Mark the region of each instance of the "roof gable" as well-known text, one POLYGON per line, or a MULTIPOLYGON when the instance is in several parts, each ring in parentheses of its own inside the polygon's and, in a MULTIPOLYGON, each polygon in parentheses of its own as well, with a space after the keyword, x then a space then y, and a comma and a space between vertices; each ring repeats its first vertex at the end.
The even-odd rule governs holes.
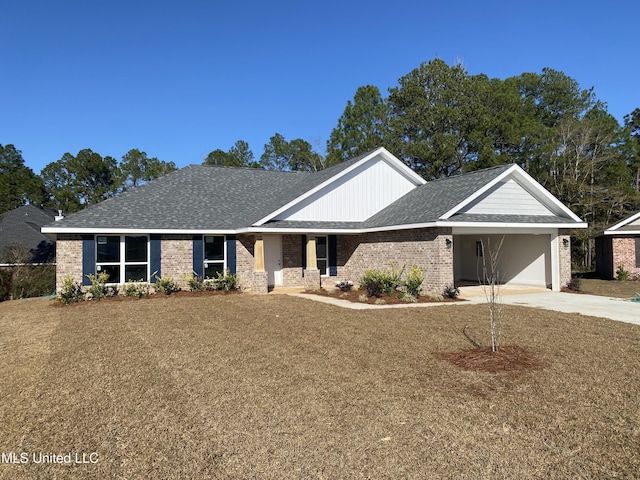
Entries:
POLYGON ((640 212, 635 214, 608 228, 604 232, 605 235, 623 234, 640 234, 640 212))
POLYGON ((360 156, 321 172, 311 175, 304 179, 296 186, 299 192, 301 187, 306 189, 290 202, 258 221, 255 225, 261 225, 269 221, 313 221, 356 222, 363 221, 382 210, 418 186, 425 183, 424 179, 383 148, 379 148, 369 153, 360 156))
POLYGON ((491 180, 445 213, 440 218, 449 219, 456 215, 470 214, 475 215, 509 215, 563 217, 575 222, 581 222, 581 219, 517 165, 513 164, 508 166, 491 180))

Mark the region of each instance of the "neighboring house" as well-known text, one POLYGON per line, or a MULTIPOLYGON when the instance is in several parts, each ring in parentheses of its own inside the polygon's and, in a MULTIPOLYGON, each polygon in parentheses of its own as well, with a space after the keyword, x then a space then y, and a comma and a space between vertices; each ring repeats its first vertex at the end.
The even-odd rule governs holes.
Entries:
POLYGON ((25 247, 30 253, 30 257, 26 263, 47 263, 55 260, 55 243, 53 239, 41 232, 41 227, 52 222, 56 216, 56 212, 48 208, 31 205, 25 205, 4 213, 0 217, 0 263, 11 263, 16 259, 10 258, 9 249, 15 244, 25 247))
POLYGON ((385 149, 381 148, 316 173, 268 171, 256 169, 207 166, 189 166, 78 212, 41 229, 57 238, 57 288, 67 276, 88 285, 87 275, 104 270, 117 283, 133 280, 155 281, 155 275, 180 281, 191 272, 208 278, 227 269, 237 274, 243 286, 262 293, 274 286, 305 287, 332 286, 338 278, 357 282, 367 268, 389 268, 390 262, 419 266, 425 275, 424 290, 440 292, 444 286, 459 280, 479 281, 482 265, 480 241, 496 246, 504 234, 499 274, 502 281, 560 289, 571 277, 569 228, 583 228, 587 225, 518 166, 509 164, 428 183, 385 149))
POLYGON ((640 275, 640 212, 639 212, 610 227, 595 239, 596 253, 596 269, 599 274, 608 279, 614 278, 618 267, 621 266, 631 274, 640 275))

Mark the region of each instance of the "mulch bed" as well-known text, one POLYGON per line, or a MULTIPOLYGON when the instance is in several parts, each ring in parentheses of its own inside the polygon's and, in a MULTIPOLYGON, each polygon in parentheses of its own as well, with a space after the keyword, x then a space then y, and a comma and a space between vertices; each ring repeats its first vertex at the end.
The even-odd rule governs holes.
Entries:
MULTIPOLYGON (((343 292, 338 289, 319 289, 315 290, 305 290, 304 293, 308 294, 312 294, 344 300, 354 303, 376 304, 375 302, 380 299, 384 301, 384 304, 405 304, 409 303, 401 299, 401 294, 398 292, 392 296, 384 295, 380 297, 368 297, 365 303, 360 300, 361 296, 366 295, 366 290, 354 289, 344 292, 343 292)), ((440 298, 436 298, 426 295, 422 295, 418 298, 416 303, 454 302, 464 301, 460 299, 440 298)))
POLYGON ((494 373, 503 372, 517 372, 540 369, 545 367, 545 363, 534 354, 517 345, 508 345, 499 347, 497 352, 493 352, 491 347, 482 347, 447 353, 436 353, 437 357, 447 361, 456 366, 465 370, 494 373))

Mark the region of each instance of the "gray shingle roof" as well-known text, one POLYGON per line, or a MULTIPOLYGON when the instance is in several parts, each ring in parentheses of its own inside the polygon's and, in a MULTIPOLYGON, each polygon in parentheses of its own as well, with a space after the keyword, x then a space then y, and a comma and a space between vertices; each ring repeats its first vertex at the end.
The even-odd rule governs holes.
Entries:
MULTIPOLYGON (((192 165, 83 210, 49 226, 78 229, 116 229, 233 231, 248 227, 363 159, 369 152, 316 173, 267 171, 257 169, 192 165)), ((422 224, 435 222, 447 212, 505 172, 512 165, 504 165, 429 182, 414 189, 364 222, 316 222, 276 221, 265 224, 262 228, 335 229, 371 229, 400 225, 422 224)), ((451 221, 538 223, 566 223, 567 219, 553 216, 481 215, 462 214, 451 217, 451 221)))
MULTIPOLYGON (((25 205, 4 213, 0 217, 0 260, 4 261, 4 254, 9 246, 14 243, 19 243, 29 248, 34 254, 39 253, 47 248, 51 250, 50 254, 53 254, 53 240, 39 231, 41 227, 53 221, 56 214, 54 211, 45 207, 39 207, 32 205, 25 205)), ((50 260, 50 258, 33 258, 32 261, 45 261, 50 260)))
POLYGON ((512 165, 503 165, 487 169, 429 182, 416 188, 365 222, 368 228, 396 225, 418 224, 434 222, 447 212, 508 169, 512 165))
POLYGON ((107 228, 114 229, 137 228, 141 229, 230 230, 250 225, 279 207, 281 203, 296 198, 290 186, 309 174, 297 172, 283 172, 246 168, 191 165, 85 209, 49 226, 64 228, 107 228))

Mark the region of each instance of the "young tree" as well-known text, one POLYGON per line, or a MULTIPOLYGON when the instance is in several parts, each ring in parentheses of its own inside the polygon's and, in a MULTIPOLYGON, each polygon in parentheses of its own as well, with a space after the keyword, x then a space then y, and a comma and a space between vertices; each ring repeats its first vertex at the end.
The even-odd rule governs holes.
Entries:
POLYGON ((338 121, 338 125, 334 128, 327 143, 326 165, 332 165, 352 157, 369 151, 383 145, 387 128, 388 116, 387 104, 382 97, 378 88, 374 86, 368 85, 357 88, 352 104, 349 100, 343 113, 338 121))

